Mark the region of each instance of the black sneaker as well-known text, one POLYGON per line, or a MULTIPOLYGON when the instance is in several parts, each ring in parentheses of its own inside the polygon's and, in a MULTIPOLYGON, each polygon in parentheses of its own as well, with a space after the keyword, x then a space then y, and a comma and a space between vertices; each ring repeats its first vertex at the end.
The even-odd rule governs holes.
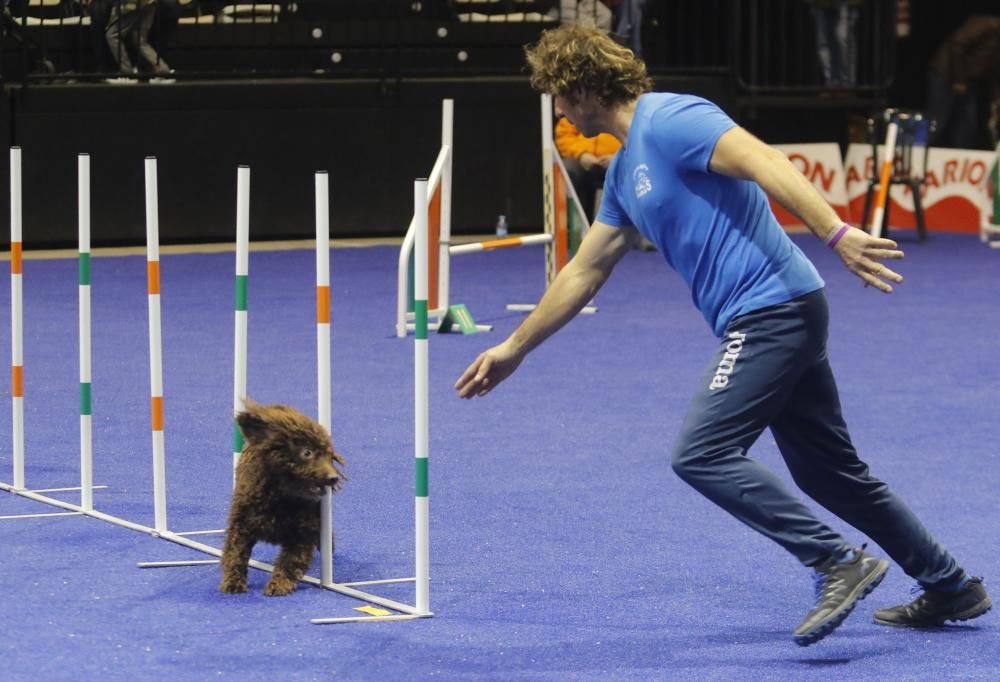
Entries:
POLYGON ((992 603, 984 587, 982 578, 974 577, 963 588, 955 592, 943 592, 927 589, 910 604, 875 610, 874 622, 881 625, 901 627, 923 628, 942 626, 947 621, 964 621, 979 617, 991 609, 992 603))
POLYGON ((817 603, 793 633, 794 642, 800 646, 808 646, 822 639, 838 627, 854 608, 858 602, 870 593, 883 579, 888 569, 888 562, 867 554, 863 547, 854 550, 855 556, 852 561, 837 563, 833 558, 816 569, 816 589, 817 603))

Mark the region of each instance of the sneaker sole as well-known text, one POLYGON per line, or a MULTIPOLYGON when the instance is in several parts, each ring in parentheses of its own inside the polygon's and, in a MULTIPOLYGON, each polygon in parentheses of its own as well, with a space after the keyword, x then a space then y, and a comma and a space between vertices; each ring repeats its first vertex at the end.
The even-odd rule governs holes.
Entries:
POLYGON ((879 625, 891 627, 919 629, 933 628, 943 626, 948 622, 968 621, 979 617, 989 612, 992 608, 992 600, 988 597, 983 601, 953 616, 931 622, 927 622, 916 624, 912 624, 895 622, 879 619, 877 616, 873 618, 874 622, 879 625))
POLYGON ((870 574, 867 579, 855 588, 855 596, 844 604, 839 611, 834 614, 824 623, 809 633, 792 637, 796 644, 802 647, 808 646, 821 640, 834 631, 847 617, 861 600, 868 596, 883 580, 888 570, 888 562, 884 560, 879 560, 875 571, 870 574))

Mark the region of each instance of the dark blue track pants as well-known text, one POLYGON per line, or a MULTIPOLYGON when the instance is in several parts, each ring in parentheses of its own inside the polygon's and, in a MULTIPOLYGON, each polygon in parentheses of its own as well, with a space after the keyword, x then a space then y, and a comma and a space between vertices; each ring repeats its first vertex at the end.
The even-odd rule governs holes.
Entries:
POLYGON ((733 319, 694 396, 672 456, 675 473, 701 493, 746 524, 777 542, 808 566, 816 566, 850 547, 842 536, 823 523, 767 469, 746 455, 748 450, 766 427, 770 427, 795 483, 803 492, 879 544, 908 574, 926 586, 955 584, 964 574, 952 556, 938 544, 913 513, 857 456, 842 415, 838 394, 827 356, 828 309, 823 290, 733 319))

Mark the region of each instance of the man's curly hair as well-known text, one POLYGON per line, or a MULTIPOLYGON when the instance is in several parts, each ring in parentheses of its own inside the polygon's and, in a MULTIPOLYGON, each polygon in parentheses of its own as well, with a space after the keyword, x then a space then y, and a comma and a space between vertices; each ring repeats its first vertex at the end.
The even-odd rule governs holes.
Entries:
POLYGON ((636 57, 632 51, 616 43, 608 36, 596 28, 580 26, 565 26, 544 32, 537 43, 525 48, 526 61, 531 71, 531 87, 548 94, 575 98, 578 92, 593 94, 604 107, 631 101, 652 88, 644 62, 636 57))

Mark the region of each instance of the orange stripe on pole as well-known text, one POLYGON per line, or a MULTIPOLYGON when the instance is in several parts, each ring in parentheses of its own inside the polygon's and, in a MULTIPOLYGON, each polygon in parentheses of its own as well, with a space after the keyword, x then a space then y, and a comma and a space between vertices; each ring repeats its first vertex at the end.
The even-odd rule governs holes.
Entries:
POLYGON ((330 291, 329 286, 317 286, 317 323, 324 323, 328 324, 330 321, 330 291))
POLYGON ((890 183, 889 180, 893 163, 889 161, 884 162, 881 170, 879 190, 877 195, 875 208, 883 208, 885 205, 890 183))
POLYGON ((441 184, 439 183, 430 199, 428 207, 428 261, 427 265, 428 281, 428 301, 429 309, 433 310, 438 307, 439 283, 440 236, 441 224, 441 209, 442 193, 441 184))
POLYGON ((147 261, 148 287, 148 295, 160 295, 160 284, 159 261, 147 261))
POLYGON ((12 393, 13 397, 24 397, 23 382, 23 366, 15 365, 12 368, 12 393))
POLYGON ((151 399, 151 406, 152 428, 153 431, 163 431, 164 426, 163 411, 163 397, 153 396, 151 399))
POLYGON ((568 263, 568 208, 567 193, 564 179, 558 165, 554 165, 553 171, 555 182, 555 232, 553 236, 555 248, 555 270, 557 274, 568 263))
POLYGON ((875 208, 884 208, 888 193, 890 182, 889 181, 893 162, 889 161, 884 162, 881 170, 879 190, 876 199, 875 208))
POLYGON ((22 274, 22 242, 13 242, 11 245, 11 274, 22 274))
POLYGON ((509 238, 497 240, 492 240, 481 243, 483 250, 491 250, 514 247, 522 245, 522 239, 519 237, 509 237, 509 238))

